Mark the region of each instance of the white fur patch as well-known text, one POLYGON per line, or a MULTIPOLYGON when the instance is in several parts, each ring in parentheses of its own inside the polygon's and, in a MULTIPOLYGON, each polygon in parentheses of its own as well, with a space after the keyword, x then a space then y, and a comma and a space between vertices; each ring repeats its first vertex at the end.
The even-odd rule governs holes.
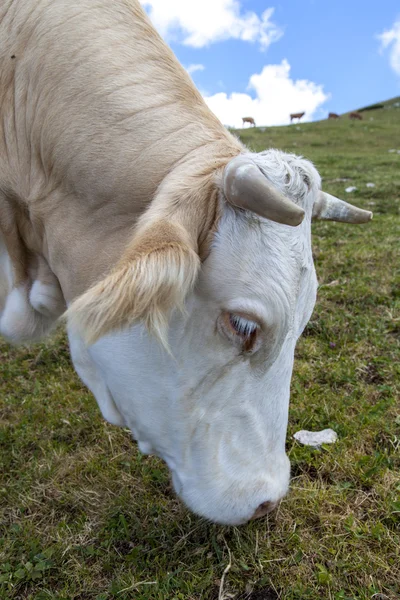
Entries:
POLYGON ((14 288, 8 295, 0 321, 0 333, 5 337, 12 341, 18 342, 27 340, 35 337, 37 326, 37 320, 35 312, 29 304, 27 296, 26 290, 23 286, 22 288, 14 288))
POLYGON ((75 370, 85 385, 88 387, 95 397, 102 414, 105 420, 114 425, 121 426, 125 426, 125 420, 119 411, 101 374, 91 357, 81 337, 75 332, 69 331, 69 339, 71 356, 75 370))
POLYGON ((28 292, 26 286, 22 286, 12 290, 8 295, 0 320, 0 335, 2 335, 10 341, 14 343, 28 342, 37 340, 47 334, 55 322, 55 318, 47 318, 35 310, 30 304, 28 298, 28 292))
POLYGON ((315 199, 313 194, 309 195, 310 190, 315 193, 321 187, 321 179, 313 164, 309 161, 299 156, 273 149, 269 149, 259 153, 251 154, 251 158, 257 165, 266 177, 285 195, 301 206, 306 210, 311 208, 310 203, 313 204, 315 199))
POLYGON ((35 310, 46 317, 54 317, 58 318, 64 311, 64 302, 61 291, 58 285, 45 284, 38 280, 35 280, 30 291, 29 298, 30 303, 35 310))

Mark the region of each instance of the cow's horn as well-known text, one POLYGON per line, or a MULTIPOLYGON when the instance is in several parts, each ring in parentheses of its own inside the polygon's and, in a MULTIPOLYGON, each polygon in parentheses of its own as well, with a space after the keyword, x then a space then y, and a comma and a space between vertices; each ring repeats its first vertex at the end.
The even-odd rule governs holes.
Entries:
POLYGON ((313 219, 337 221, 355 224, 360 224, 365 223, 372 219, 373 213, 356 207, 327 193, 321 191, 318 198, 313 207, 313 219))
POLYGON ((247 158, 239 156, 231 160, 225 168, 223 187, 227 200, 236 207, 251 211, 261 216, 282 224, 296 226, 300 224, 304 217, 304 210, 287 198, 272 186, 256 165, 247 158))

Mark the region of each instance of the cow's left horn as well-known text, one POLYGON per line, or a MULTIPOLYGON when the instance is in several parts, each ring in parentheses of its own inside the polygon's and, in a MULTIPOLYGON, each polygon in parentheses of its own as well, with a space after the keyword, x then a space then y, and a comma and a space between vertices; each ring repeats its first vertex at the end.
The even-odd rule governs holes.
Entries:
POLYGON ((296 226, 300 224, 304 217, 304 210, 287 198, 272 186, 256 165, 247 158, 240 155, 230 161, 225 169, 223 187, 227 200, 236 207, 251 211, 261 216, 282 224, 296 226))
POLYGON ((318 198, 313 207, 313 219, 345 222, 355 224, 360 224, 368 222, 372 219, 373 213, 356 207, 327 193, 321 191, 318 198))

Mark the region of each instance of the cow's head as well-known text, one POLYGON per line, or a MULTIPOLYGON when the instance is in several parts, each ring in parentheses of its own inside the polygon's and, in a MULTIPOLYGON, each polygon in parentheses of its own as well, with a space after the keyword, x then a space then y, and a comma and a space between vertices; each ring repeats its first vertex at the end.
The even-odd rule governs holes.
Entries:
MULTIPOLYGON (((232 160, 221 174, 219 192, 220 217, 206 258, 201 266, 187 227, 172 219, 153 221, 141 230, 130 255, 116 271, 73 304, 71 313, 80 329, 101 337, 89 348, 91 365, 85 372, 83 350, 72 352, 77 369, 94 392, 106 418, 129 427, 143 452, 152 452, 163 458, 169 466, 176 492, 193 511, 213 521, 228 524, 240 524, 265 513, 287 493, 290 467, 285 451, 290 385, 296 343, 311 315, 316 300, 317 282, 311 250, 311 217, 360 223, 371 219, 371 213, 357 209, 320 191, 320 178, 312 164, 295 156, 272 150, 258 154, 244 154, 232 160), (149 333, 142 321, 162 335, 166 309, 184 300, 184 311, 173 310, 168 329, 169 352, 149 333), (127 324, 126 313, 141 324, 127 324), (95 373, 94 380, 87 375, 91 368, 95 373), (107 331, 117 326, 119 331, 107 331)), ((71 335, 72 349, 77 346, 77 333, 71 335)))

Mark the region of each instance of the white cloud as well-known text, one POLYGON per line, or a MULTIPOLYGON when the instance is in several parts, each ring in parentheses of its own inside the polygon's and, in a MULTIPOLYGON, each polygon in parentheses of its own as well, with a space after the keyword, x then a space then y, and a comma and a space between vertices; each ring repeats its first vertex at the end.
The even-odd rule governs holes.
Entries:
POLYGON ((199 1, 187 0, 141 0, 141 2, 148 11, 153 23, 163 37, 176 39, 186 45, 198 48, 206 46, 214 42, 232 38, 250 42, 258 42, 264 50, 273 42, 278 40, 284 33, 276 24, 271 21, 274 9, 270 7, 259 16, 253 11, 243 11, 239 0, 203 0, 199 1))
POLYGON ((192 75, 194 73, 198 71, 202 71, 206 69, 205 68, 204 65, 200 64, 191 64, 186 69, 188 73, 192 75))
POLYGON ((389 59, 391 67, 395 72, 396 74, 400 75, 400 17, 393 25, 391 29, 377 36, 381 43, 381 50, 389 49, 389 59))
POLYGON ((249 84, 249 89, 255 90, 255 98, 245 93, 233 93, 228 96, 226 93, 220 93, 210 96, 204 96, 207 104, 224 124, 236 127, 242 127, 242 117, 251 116, 255 119, 257 125, 273 125, 286 124, 290 122, 290 113, 301 112, 305 111, 304 121, 312 119, 316 112, 330 96, 323 91, 323 86, 307 80, 294 80, 290 78, 290 65, 285 58, 280 64, 265 66, 261 73, 252 75, 249 84))

